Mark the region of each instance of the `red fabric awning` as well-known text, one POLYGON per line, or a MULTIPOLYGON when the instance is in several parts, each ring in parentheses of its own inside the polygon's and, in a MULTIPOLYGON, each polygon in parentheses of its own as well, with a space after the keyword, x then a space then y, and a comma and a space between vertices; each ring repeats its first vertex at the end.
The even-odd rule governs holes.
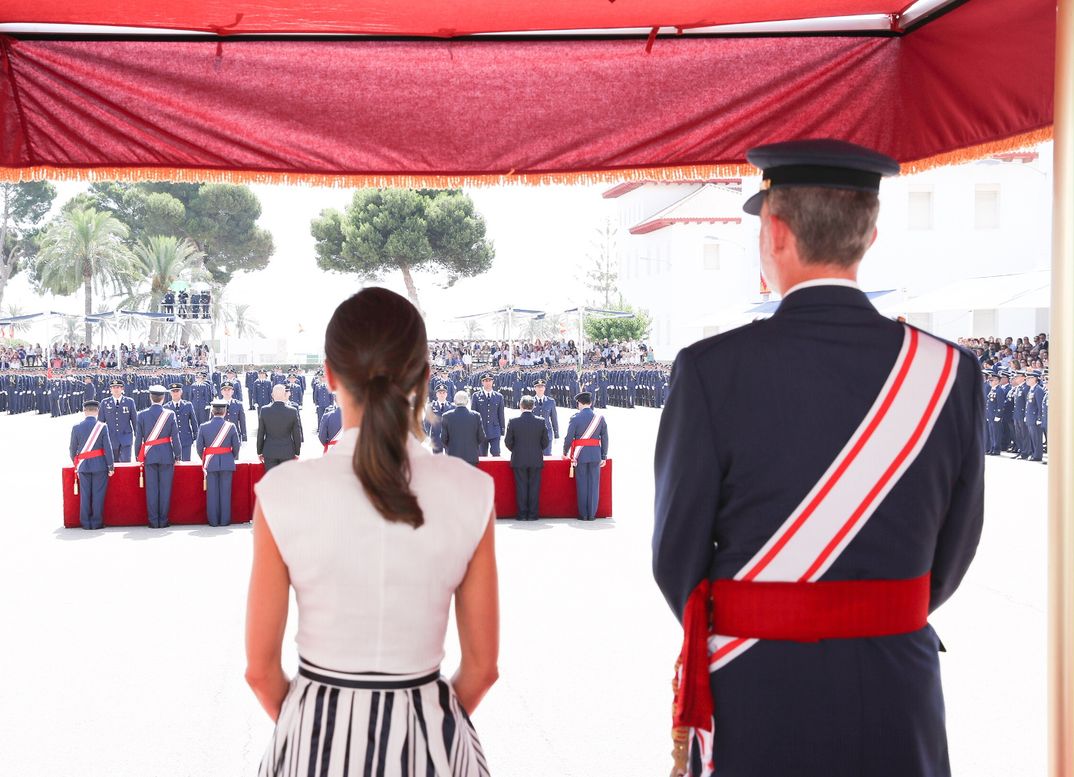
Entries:
MULTIPOLYGON (((449 186, 500 181, 573 181, 734 177, 750 171, 744 164, 747 148, 767 141, 826 136, 858 142, 887 152, 913 169, 1013 148, 1048 137, 1052 120, 1055 0, 972 0, 904 36, 660 38, 646 55, 644 40, 208 40, 43 40, 0 38, 0 178, 88 176, 224 180, 304 181, 324 184, 449 186)), ((759 6, 784 9, 820 4, 773 1, 759 6)), ((103 4, 64 4, 89 11, 103 4)))
POLYGON ((227 33, 313 33, 436 36, 457 36, 477 33, 630 28, 664 26, 692 29, 717 25, 873 14, 897 16, 912 0, 750 0, 746 2, 713 2, 709 0, 544 0, 528 3, 511 0, 458 0, 449 3, 442 0, 349 0, 345 2, 296 2, 289 0, 162 0, 138 3, 119 3, 114 0, 67 0, 51 3, 40 0, 6 0, 0 10, 0 23, 28 23, 105 25, 227 33))

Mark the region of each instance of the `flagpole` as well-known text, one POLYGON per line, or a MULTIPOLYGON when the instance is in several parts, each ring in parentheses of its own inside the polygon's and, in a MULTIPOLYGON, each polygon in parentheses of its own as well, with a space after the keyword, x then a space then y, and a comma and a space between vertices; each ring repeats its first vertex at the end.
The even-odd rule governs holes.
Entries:
POLYGON ((1052 777, 1074 777, 1074 478, 1070 477, 1074 463, 1071 446, 1074 441, 1074 0, 1058 0, 1054 119, 1054 165, 1052 291, 1049 354, 1049 523, 1048 564, 1049 568, 1048 645, 1049 772, 1052 777))

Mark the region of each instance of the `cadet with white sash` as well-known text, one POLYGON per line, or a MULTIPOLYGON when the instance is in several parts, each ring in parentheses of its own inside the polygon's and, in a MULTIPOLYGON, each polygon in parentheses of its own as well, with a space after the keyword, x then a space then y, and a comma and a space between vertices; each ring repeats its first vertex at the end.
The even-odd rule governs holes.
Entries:
POLYGON ((203 485, 206 495, 206 506, 208 522, 212 526, 228 526, 231 521, 232 474, 235 470, 241 443, 237 426, 225 417, 232 400, 219 398, 211 402, 212 417, 198 428, 197 451, 203 463, 203 485))
POLYGON ((750 151, 746 158, 763 169, 762 190, 746 203, 745 212, 760 216, 760 262, 767 283, 783 297, 773 317, 698 342, 679 352, 656 443, 653 567, 657 582, 684 629, 675 707, 677 772, 692 775, 793 775, 797 777, 944 777, 950 775, 938 652, 943 648, 927 617, 957 589, 976 551, 983 519, 984 405, 978 362, 971 353, 879 313, 855 282, 860 261, 876 235, 880 178, 898 172, 897 161, 871 150, 838 141, 814 140, 775 144, 750 151), (763 373, 766 379, 743 384, 742 373, 763 373))
POLYGON ((155 384, 147 388, 151 405, 137 415, 135 440, 138 451, 138 461, 142 464, 141 483, 146 492, 148 525, 152 528, 166 528, 169 524, 170 499, 175 464, 182 455, 178 428, 173 411, 162 405, 166 389, 163 385, 155 384))
POLYGON ((594 521, 599 505, 600 485, 600 469, 605 466, 608 450, 608 434, 607 423, 604 417, 595 413, 591 407, 593 399, 589 392, 581 392, 575 397, 579 410, 571 418, 564 436, 563 455, 570 460, 570 475, 575 479, 579 521, 594 521))
POLYGON ((72 428, 70 443, 70 455, 75 470, 74 491, 80 498, 79 522, 83 529, 99 529, 103 527, 103 507, 109 478, 114 472, 114 457, 107 424, 98 420, 99 404, 96 400, 87 400, 82 404, 86 416, 72 428))

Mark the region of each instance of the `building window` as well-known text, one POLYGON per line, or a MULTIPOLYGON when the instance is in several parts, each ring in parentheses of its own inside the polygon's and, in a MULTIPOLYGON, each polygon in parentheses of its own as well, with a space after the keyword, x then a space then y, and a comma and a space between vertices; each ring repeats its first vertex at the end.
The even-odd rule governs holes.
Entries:
POLYGON ((1000 192, 998 184, 977 184, 975 192, 975 230, 999 229, 1000 213, 1000 192))
POLYGON ((908 208, 908 230, 931 230, 933 226, 933 194, 932 189, 926 190, 913 190, 909 191, 908 208))
POLYGON ((703 247, 703 269, 706 271, 720 271, 720 245, 717 243, 706 243, 703 247))

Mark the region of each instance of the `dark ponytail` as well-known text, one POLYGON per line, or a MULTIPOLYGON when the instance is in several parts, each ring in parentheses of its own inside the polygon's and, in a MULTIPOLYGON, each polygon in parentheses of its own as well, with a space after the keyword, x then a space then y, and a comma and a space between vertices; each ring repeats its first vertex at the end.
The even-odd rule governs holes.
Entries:
POLYGON ((352 460, 354 470, 371 502, 387 521, 407 523, 416 528, 423 524, 423 513, 409 486, 410 472, 407 445, 407 436, 420 427, 428 369, 426 329, 419 313, 405 298, 380 287, 370 287, 354 295, 338 306, 326 330, 326 360, 339 380, 363 408, 359 437, 352 460))

